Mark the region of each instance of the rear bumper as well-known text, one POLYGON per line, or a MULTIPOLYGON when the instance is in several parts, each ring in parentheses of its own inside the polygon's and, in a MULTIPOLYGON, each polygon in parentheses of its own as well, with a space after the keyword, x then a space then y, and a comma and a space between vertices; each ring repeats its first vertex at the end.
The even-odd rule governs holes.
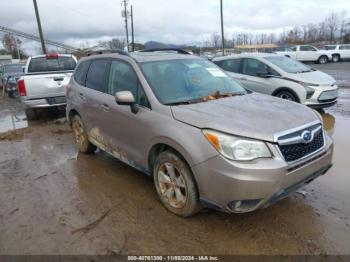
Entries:
POLYGON ((54 99, 59 98, 64 98, 61 96, 57 97, 42 98, 30 99, 23 99, 23 97, 21 98, 23 105, 24 103, 25 108, 43 108, 50 107, 63 106, 67 105, 66 104, 65 98, 63 102, 55 102, 54 99))

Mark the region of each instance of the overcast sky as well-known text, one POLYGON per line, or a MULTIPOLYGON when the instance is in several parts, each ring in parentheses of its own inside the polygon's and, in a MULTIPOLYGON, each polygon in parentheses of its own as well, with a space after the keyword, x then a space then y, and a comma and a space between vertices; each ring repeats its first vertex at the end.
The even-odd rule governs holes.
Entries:
MULTIPOLYGON (((141 42, 152 40, 168 43, 183 44, 198 43, 214 32, 220 32, 220 12, 219 0, 128 0, 134 6, 135 20, 135 33, 136 41, 141 42)), ((124 23, 121 16, 121 0, 37 0, 41 17, 44 34, 46 38, 79 47, 83 43, 95 44, 100 40, 106 40, 112 37, 124 37, 125 32, 124 23)), ((229 37, 234 32, 249 31, 279 32, 285 28, 297 25, 307 24, 312 22, 316 23, 322 20, 333 11, 346 11, 350 13, 350 0, 224 0, 224 12, 225 32, 229 37)), ((38 35, 33 4, 31 0, 1 0, 0 9, 0 25, 38 35)), ((39 44, 26 41, 23 46, 31 54, 39 44)))

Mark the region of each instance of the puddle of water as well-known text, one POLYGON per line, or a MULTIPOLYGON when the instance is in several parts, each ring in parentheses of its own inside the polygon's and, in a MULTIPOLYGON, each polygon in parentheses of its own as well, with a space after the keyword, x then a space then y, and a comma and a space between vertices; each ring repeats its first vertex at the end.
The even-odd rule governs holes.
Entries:
POLYGON ((330 135, 333 139, 335 148, 333 158, 333 163, 334 165, 329 172, 325 175, 319 178, 318 180, 324 187, 333 192, 337 196, 341 195, 347 199, 350 199, 350 193, 349 189, 350 181, 350 160, 349 156, 350 150, 350 119, 339 114, 335 114, 323 113, 322 115, 324 122, 325 128, 330 135))
POLYGON ((6 132, 11 130, 24 128, 28 127, 28 122, 26 121, 26 117, 24 113, 22 111, 21 113, 17 112, 16 113, 11 111, 7 109, 0 112, 0 133, 6 132))

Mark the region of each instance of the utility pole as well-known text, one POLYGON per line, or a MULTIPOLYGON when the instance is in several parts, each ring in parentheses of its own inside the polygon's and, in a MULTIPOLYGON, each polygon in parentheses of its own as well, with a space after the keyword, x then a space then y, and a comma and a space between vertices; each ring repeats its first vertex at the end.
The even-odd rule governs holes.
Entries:
POLYGON ((122 17, 124 17, 125 21, 126 38, 127 46, 127 50, 129 53, 129 42, 128 25, 128 19, 127 4, 128 6, 127 0, 123 0, 122 4, 124 5, 124 11, 122 13, 122 17))
POLYGON ((134 40, 134 23, 133 18, 134 20, 133 11, 133 7, 131 4, 131 26, 132 42, 132 49, 133 53, 135 51, 134 40))
POLYGON ((225 53, 225 45, 224 32, 223 17, 223 0, 220 0, 220 4, 221 18, 221 30, 222 46, 222 54, 224 57, 225 53))
POLYGON ((36 19, 37 21, 39 34, 41 42, 42 50, 43 54, 46 54, 47 53, 45 45, 44 38, 41 25, 39 13, 37 4, 36 0, 33 0, 36 17, 36 19))

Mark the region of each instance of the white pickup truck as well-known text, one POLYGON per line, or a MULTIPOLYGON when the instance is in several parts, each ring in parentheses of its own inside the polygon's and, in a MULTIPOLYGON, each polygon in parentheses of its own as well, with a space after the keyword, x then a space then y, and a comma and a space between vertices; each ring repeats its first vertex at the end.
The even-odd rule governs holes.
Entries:
POLYGON ((338 62, 342 60, 343 59, 350 59, 350 44, 341 44, 337 45, 325 45, 323 49, 326 51, 329 56, 331 56, 333 62, 338 62))
POLYGON ((324 50, 320 50, 315 47, 311 45, 298 45, 291 47, 285 51, 276 51, 275 53, 280 55, 284 55, 299 61, 307 61, 316 62, 320 64, 326 64, 330 59, 331 61, 332 57, 328 52, 324 50))
POLYGON ((74 56, 66 54, 49 54, 45 55, 32 56, 28 60, 25 67, 25 73, 18 82, 18 92, 22 102, 24 104, 27 120, 34 120, 37 116, 37 110, 41 108, 60 106, 66 106, 66 100, 64 87, 68 84, 77 63, 77 60, 74 56))

